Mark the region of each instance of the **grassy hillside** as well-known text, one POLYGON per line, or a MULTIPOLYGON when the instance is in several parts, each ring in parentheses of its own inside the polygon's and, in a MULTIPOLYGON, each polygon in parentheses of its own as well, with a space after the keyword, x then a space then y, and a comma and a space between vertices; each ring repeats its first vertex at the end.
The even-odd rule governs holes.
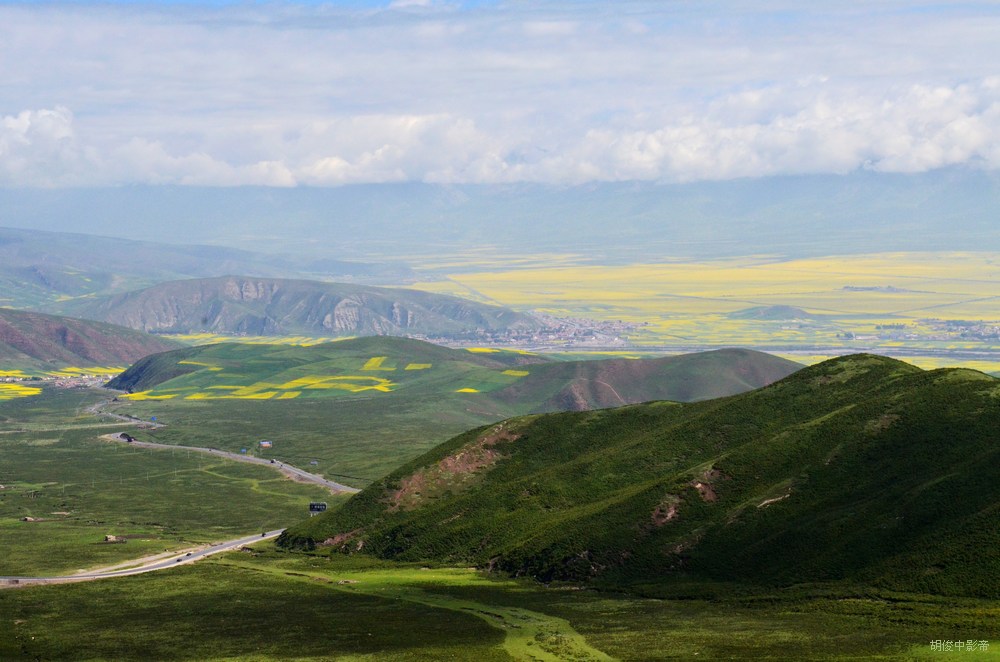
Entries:
POLYGON ((140 332, 110 324, 0 308, 0 370, 36 373, 68 367, 124 366, 153 353, 166 351, 178 347, 178 343, 140 332))
POLYGON ((801 368, 799 364, 755 351, 734 349, 651 359, 613 359, 559 362, 538 354, 482 348, 452 349, 417 340, 389 337, 366 337, 307 347, 226 343, 181 349, 145 358, 110 383, 109 387, 133 392, 126 400, 276 400, 362 396, 390 399, 407 397, 440 398, 459 394, 466 403, 498 412, 517 411, 523 412, 590 409, 666 398, 683 401, 705 399, 749 390, 777 380, 801 368))
POLYGON ((512 402, 541 402, 532 412, 576 411, 617 406, 654 400, 669 400, 685 402, 709 399, 747 391, 776 381, 802 368, 800 364, 752 350, 740 349, 727 349, 656 358, 586 360, 567 362, 555 362, 533 367, 529 375, 496 393, 496 397, 512 402))
MULTIPOLYGON (((766 382, 744 382, 754 375, 764 376, 781 369, 787 374, 800 366, 768 355, 729 350, 648 362, 653 368, 639 381, 627 370, 602 370, 600 365, 618 365, 616 361, 558 363, 541 356, 508 351, 451 349, 415 340, 391 337, 367 337, 305 347, 225 344, 187 348, 153 356, 140 361, 109 385, 135 391, 112 406, 117 413, 147 419, 154 416, 168 427, 141 434, 165 443, 210 446, 235 452, 256 446, 260 439, 274 440, 274 446, 259 453, 303 465, 316 461, 315 471, 373 480, 457 434, 486 423, 561 406, 609 406, 621 402, 601 385, 594 399, 586 402, 554 402, 552 395, 579 384, 576 373, 597 375, 618 394, 643 402, 671 391, 679 398, 690 384, 704 383, 709 392, 689 391, 690 397, 706 397, 722 386, 741 391, 766 382)), ((629 362, 633 370, 641 370, 646 361, 629 362)))
POLYGON ((423 396, 434 396, 473 388, 491 390, 508 385, 528 374, 528 369, 512 370, 520 364, 536 364, 546 361, 544 357, 510 352, 484 353, 452 349, 416 340, 393 337, 366 337, 310 346, 268 345, 226 343, 187 348, 149 357, 139 362, 108 385, 112 388, 136 391, 129 399, 252 400, 346 397, 354 395, 390 397, 416 390, 423 396))
POLYGON ((856 354, 809 367, 767 388, 736 396, 691 404, 653 403, 595 412, 553 414, 516 419, 474 430, 449 441, 369 487, 338 510, 288 529, 282 545, 364 553, 386 558, 472 564, 545 579, 593 580, 609 585, 675 591, 679 581, 707 580, 770 585, 846 580, 905 590, 998 597, 1000 530, 996 514, 1000 498, 1000 384, 991 377, 969 370, 922 371, 901 361, 856 354))
POLYGON ((434 336, 462 336, 474 338, 483 334, 539 329, 543 324, 534 318, 511 310, 454 297, 413 290, 313 281, 228 276, 219 278, 191 279, 161 283, 145 289, 109 297, 68 301, 58 307, 59 311, 151 332, 189 333, 204 332, 252 335, 316 335, 339 336, 424 334, 434 336))

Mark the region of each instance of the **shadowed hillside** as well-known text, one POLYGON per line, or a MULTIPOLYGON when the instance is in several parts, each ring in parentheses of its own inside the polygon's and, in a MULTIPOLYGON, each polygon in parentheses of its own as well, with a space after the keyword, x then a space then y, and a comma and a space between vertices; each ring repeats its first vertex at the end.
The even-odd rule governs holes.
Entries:
POLYGON ((744 349, 725 349, 656 358, 588 360, 550 363, 532 369, 530 379, 523 379, 496 393, 496 397, 513 402, 536 400, 542 403, 535 411, 579 411, 638 403, 653 400, 669 400, 685 402, 709 399, 742 392, 774 382, 800 369, 800 364, 761 352, 744 349))
POLYGON ((872 355, 853 355, 810 367, 766 388, 726 398, 690 404, 652 403, 596 412, 551 414, 514 419, 468 432, 440 446, 369 487, 338 510, 288 529, 280 544, 397 559, 469 564, 544 579, 580 580, 659 591, 693 578, 778 586, 807 581, 853 580, 901 590, 997 597, 1000 530, 996 514, 1000 498, 1000 384, 989 376, 969 370, 922 371, 905 363, 872 355))
POLYGON ((128 364, 148 355, 179 347, 177 343, 140 332, 110 324, 0 308, 0 358, 7 367, 28 368, 56 368, 66 366, 103 366, 128 364))

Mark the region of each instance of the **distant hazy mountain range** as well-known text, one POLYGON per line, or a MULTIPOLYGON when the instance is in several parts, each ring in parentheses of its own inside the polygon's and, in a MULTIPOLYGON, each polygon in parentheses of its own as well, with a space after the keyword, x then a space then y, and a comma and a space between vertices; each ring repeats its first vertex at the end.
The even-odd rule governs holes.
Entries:
POLYGON ((56 369, 68 366, 89 367, 110 367, 127 365, 147 355, 180 347, 175 342, 111 324, 0 308, 0 360, 3 368, 34 369, 56 369))
POLYGON ((101 298, 71 300, 57 306, 61 312, 88 319, 98 320, 149 332, 184 333, 207 332, 224 334, 345 336, 422 334, 440 337, 462 335, 474 338, 480 333, 527 332, 545 326, 538 319, 506 308, 473 302, 455 297, 405 289, 310 281, 228 276, 208 279, 191 279, 161 283, 145 289, 101 298))
MULTIPOLYGON (((6 225, 62 230, 86 228, 91 232, 156 241, 186 241, 233 246, 256 251, 279 251, 300 256, 333 256, 369 260, 373 254, 404 256, 494 248, 505 253, 582 253, 600 261, 638 261, 677 257, 710 257, 757 254, 795 256, 907 250, 1000 250, 1000 229, 993 212, 1000 204, 1000 178, 994 170, 961 167, 914 174, 893 174, 864 170, 844 175, 787 176, 672 184, 648 182, 589 183, 577 186, 510 185, 442 185, 409 183, 278 189, 262 187, 204 188, 181 186, 139 186, 80 190, 0 189, 0 217, 6 225)), ((229 269, 223 273, 263 273, 229 269)))
POLYGON ((407 267, 313 258, 307 259, 258 253, 215 246, 182 245, 112 238, 81 234, 0 228, 0 305, 20 308, 41 306, 70 298, 122 292, 176 279, 218 276, 235 273, 262 276, 304 277, 372 282, 401 282, 411 274, 407 267))
POLYGON ((668 594, 684 591, 685 580, 713 580, 757 586, 848 580, 904 591, 1000 597, 996 576, 1000 523, 995 514, 1000 498, 1000 381, 981 373, 958 368, 926 372, 892 359, 856 354, 806 368, 773 385, 744 394, 691 404, 651 403, 595 412, 553 414, 515 419, 470 431, 445 443, 364 490, 339 509, 288 529, 278 544, 405 560, 474 565, 547 580, 566 579, 668 594))

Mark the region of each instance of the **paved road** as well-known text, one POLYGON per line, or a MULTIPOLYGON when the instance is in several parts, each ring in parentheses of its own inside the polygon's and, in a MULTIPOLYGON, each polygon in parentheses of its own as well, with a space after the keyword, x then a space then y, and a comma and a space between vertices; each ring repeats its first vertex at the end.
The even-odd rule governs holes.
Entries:
POLYGON ((186 551, 160 559, 152 560, 130 568, 118 570, 99 571, 66 576, 42 577, 0 576, 0 585, 28 585, 68 583, 134 575, 163 570, 191 563, 211 555, 232 550, 242 546, 277 537, 284 530, 275 530, 233 540, 212 544, 203 548, 186 551))
POLYGON ((307 482, 323 486, 334 493, 356 493, 361 490, 326 479, 321 476, 313 474, 278 460, 273 461, 266 459, 229 452, 211 448, 157 443, 140 441, 127 442, 119 439, 117 435, 106 435, 105 438, 112 439, 135 447, 165 450, 186 450, 199 452, 231 460, 262 465, 274 468, 291 477, 307 482))
POLYGON ((106 400, 90 406, 87 411, 93 415, 101 415, 149 429, 163 428, 163 424, 151 421, 147 421, 131 416, 118 414, 106 411, 103 408, 111 404, 112 400, 106 400))

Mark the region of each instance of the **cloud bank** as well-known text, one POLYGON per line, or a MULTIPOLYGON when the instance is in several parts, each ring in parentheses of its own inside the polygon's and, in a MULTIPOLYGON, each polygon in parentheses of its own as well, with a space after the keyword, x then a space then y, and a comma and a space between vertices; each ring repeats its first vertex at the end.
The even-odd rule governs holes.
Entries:
POLYGON ((1000 13, 990 4, 915 7, 912 3, 812 4, 746 3, 520 3, 470 7, 410 0, 372 9, 300 4, 227 6, 0 5, 0 160, 0 187, 104 186, 124 183, 291 186, 411 181, 454 183, 538 182, 560 184, 628 180, 678 182, 807 173, 845 173, 860 169, 911 174, 956 165, 992 169, 1000 167, 1000 47, 1000 13))

